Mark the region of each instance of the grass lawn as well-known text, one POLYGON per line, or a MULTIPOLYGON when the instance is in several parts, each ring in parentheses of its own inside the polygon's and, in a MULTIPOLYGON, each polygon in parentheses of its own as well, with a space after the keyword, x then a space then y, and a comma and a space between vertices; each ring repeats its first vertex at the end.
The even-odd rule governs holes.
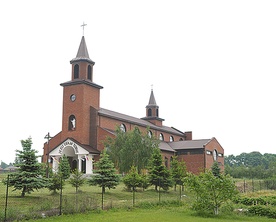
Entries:
MULTIPOLYGON (((168 221, 179 222, 177 221, 194 222, 209 222, 220 221, 224 222, 245 221, 254 221, 258 222, 267 221, 275 221, 275 219, 269 219, 265 217, 249 217, 233 214, 230 216, 225 215, 212 218, 204 218, 194 215, 194 213, 189 207, 193 199, 192 195, 188 192, 184 192, 185 196, 181 200, 184 206, 177 206, 167 203, 157 207, 159 200, 159 194, 151 187, 145 191, 139 190, 135 194, 135 206, 133 209, 132 193, 126 191, 122 182, 115 189, 107 190, 104 196, 104 208, 109 210, 101 211, 101 188, 99 187, 85 185, 80 188, 80 193, 76 195, 75 190, 71 185, 67 183, 63 190, 62 213, 76 213, 76 205, 81 209, 85 208, 86 213, 80 214, 70 214, 59 216, 48 217, 43 219, 33 220, 28 221, 41 221, 45 222, 52 221, 75 221, 79 222, 86 221, 114 222, 119 221, 132 221, 130 222, 140 221, 162 222, 168 221)), ((60 197, 58 193, 54 195, 46 189, 42 189, 26 195, 23 199, 20 196, 20 191, 12 191, 13 187, 9 188, 8 208, 7 213, 8 217, 16 218, 20 215, 33 215, 37 212, 41 217, 41 213, 58 209, 60 197)), ((172 189, 167 192, 161 192, 160 198, 161 202, 165 201, 171 202, 180 200, 180 195, 179 188, 176 192, 172 189)), ((6 186, 0 182, 0 222, 4 214, 5 204, 6 186)), ((5 175, 0 175, 0 181, 7 177, 5 175)), ((275 196, 275 191, 270 194, 275 196)), ((266 193, 261 194, 266 196, 266 193)))
POLYGON ((193 222, 235 222, 239 221, 244 222, 264 222, 275 221, 275 219, 270 219, 263 217, 248 217, 236 215, 210 218, 204 218, 193 215, 192 212, 182 207, 154 207, 156 208, 144 209, 139 209, 137 208, 128 210, 126 209, 115 209, 107 211, 101 211, 83 214, 65 215, 36 220, 28 220, 31 222, 49 222, 53 221, 57 222, 61 221, 72 222, 76 221, 81 222, 95 221, 100 222, 142 222, 146 221, 155 222, 193 222))

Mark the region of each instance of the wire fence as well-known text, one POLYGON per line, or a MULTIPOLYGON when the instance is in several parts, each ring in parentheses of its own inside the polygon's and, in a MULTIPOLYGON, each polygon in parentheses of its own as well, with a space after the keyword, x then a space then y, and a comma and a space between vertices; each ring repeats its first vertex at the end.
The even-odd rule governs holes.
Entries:
POLYGON ((185 198, 188 200, 183 190, 179 187, 175 192, 174 189, 167 192, 163 191, 158 192, 152 188, 145 190, 139 189, 134 193, 126 190, 123 184, 120 184, 116 189, 106 190, 102 200, 101 188, 92 186, 85 185, 79 189, 78 193, 75 192, 75 188, 66 183, 63 189, 59 190, 55 193, 51 192, 47 189, 41 189, 21 197, 21 191, 13 191, 13 187, 9 187, 2 182, 8 179, 8 174, 0 174, 0 208, 2 209, 0 213, 0 221, 18 221, 26 219, 34 219, 57 215, 80 213, 90 211, 95 211, 103 209, 118 208, 127 208, 143 204, 156 204, 162 202, 175 202, 185 198))
MULTIPOLYGON (((107 190, 103 197, 100 189, 102 188, 85 185, 81 187, 78 193, 75 192, 75 188, 66 183, 63 189, 54 193, 44 188, 27 195, 23 198, 20 191, 13 191, 13 187, 9 187, 2 182, 8 179, 8 174, 0 174, 0 208, 2 209, 0 213, 0 221, 9 221, 42 218, 55 215, 81 213, 89 211, 95 211, 103 209, 118 208, 127 208, 144 204, 152 205, 162 202, 173 202, 180 201, 190 203, 194 198, 182 188, 172 189, 167 192, 156 190, 152 187, 144 191, 140 189, 133 193, 126 190, 126 189, 122 183, 115 189, 107 190)), ((276 180, 273 179, 269 180, 240 179, 235 181, 237 188, 241 193, 254 192, 265 190, 276 190, 276 180)))

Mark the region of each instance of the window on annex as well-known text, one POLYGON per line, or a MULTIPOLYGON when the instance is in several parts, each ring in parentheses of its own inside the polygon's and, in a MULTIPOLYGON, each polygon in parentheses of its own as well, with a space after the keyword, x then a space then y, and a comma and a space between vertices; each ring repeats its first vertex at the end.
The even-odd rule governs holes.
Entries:
POLYGON ((126 132, 126 126, 122 123, 120 126, 120 128, 122 132, 126 132))
POLYGON ((74 79, 78 79, 79 77, 79 66, 77 63, 74 67, 74 79))
POLYGON ((174 141, 174 137, 172 136, 170 136, 170 142, 173 142, 174 141))
POLYGON ((148 116, 152 116, 152 109, 149 108, 148 111, 148 116))
POLYGON ((92 80, 92 70, 91 65, 88 65, 87 76, 88 79, 91 80, 92 80))
POLYGON ((181 138, 180 137, 179 141, 183 141, 185 139, 181 138))
POLYGON ((159 140, 164 141, 164 137, 162 133, 160 133, 159 138, 159 140))
POLYGON ((74 115, 70 115, 69 120, 68 129, 72 131, 76 129, 76 119, 74 115))

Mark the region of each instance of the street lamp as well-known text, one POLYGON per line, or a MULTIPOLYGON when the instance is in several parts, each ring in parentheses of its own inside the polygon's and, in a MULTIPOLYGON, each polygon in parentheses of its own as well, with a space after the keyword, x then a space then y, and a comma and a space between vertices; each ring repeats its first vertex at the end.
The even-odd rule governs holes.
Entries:
POLYGON ((47 155, 46 153, 47 158, 47 162, 46 175, 48 179, 49 177, 49 164, 50 160, 49 155, 49 141, 52 137, 51 138, 49 131, 46 136, 45 135, 44 139, 47 139, 47 155))

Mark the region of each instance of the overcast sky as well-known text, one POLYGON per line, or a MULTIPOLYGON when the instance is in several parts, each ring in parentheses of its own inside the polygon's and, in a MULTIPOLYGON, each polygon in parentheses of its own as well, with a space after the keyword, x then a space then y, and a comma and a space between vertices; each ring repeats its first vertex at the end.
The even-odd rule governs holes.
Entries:
POLYGON ((81 23, 86 22, 84 33, 90 57, 95 62, 94 71, 94 82, 104 87, 101 91, 101 107, 139 118, 146 116, 145 107, 148 103, 152 83, 156 101, 159 106, 159 116, 166 120, 162 123, 167 126, 172 126, 182 131, 193 131, 193 139, 205 139, 215 137, 225 150, 225 155, 256 151, 263 153, 276 153, 275 135, 276 115, 275 97, 276 93, 275 81, 276 65, 276 1, 233 0, 229 1, 217 0, 188 1, 182 0, 131 0, 63 1, 10 0, 1 2, 0 13, 0 21, 1 33, 0 38, 1 88, 1 117, 0 128, 1 132, 0 159, 7 163, 15 161, 15 149, 21 149, 20 140, 33 137, 33 148, 42 153, 44 137, 49 131, 52 137, 61 131, 62 117, 62 87, 58 84, 71 80, 71 66, 69 61, 76 56, 82 35, 81 23))

